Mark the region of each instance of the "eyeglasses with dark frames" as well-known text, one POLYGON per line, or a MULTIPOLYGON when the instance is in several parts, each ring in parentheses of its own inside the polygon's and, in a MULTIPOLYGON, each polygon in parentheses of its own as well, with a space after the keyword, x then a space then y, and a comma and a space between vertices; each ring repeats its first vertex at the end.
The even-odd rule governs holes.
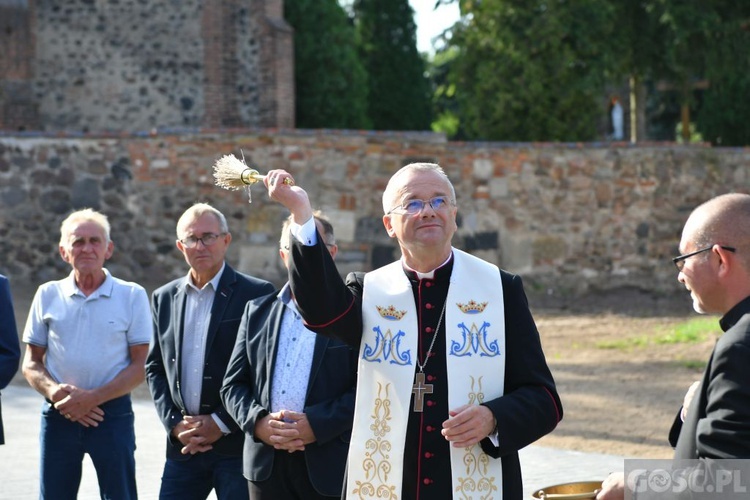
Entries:
MULTIPOLYGON (((711 245, 701 249, 685 254, 672 258, 672 261, 680 273, 685 265, 685 261, 689 258, 696 255, 709 251, 715 246, 711 245)), ((736 252, 736 248, 728 246, 718 245, 723 249, 733 253, 736 252)))
POLYGON ((183 245, 187 248, 191 249, 197 246, 198 242, 203 242, 204 247, 208 247, 216 243, 217 239, 221 236, 228 234, 223 232, 218 234, 212 233, 205 233, 202 237, 190 236, 180 240, 183 245))

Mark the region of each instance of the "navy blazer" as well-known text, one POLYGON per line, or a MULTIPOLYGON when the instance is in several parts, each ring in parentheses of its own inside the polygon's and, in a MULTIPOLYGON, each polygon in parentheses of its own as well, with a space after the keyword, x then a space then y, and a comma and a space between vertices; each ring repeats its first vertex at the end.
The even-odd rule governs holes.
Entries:
MULTIPOLYGON (((270 412, 271 385, 278 346, 279 332, 285 307, 275 293, 247 304, 233 354, 227 370, 221 394, 225 407, 246 434, 243 459, 245 477, 251 481, 264 481, 271 475, 275 449, 254 438, 255 423, 270 412)), ((339 340, 317 336, 315 344, 304 410, 317 441, 306 446, 304 452, 309 478, 314 488, 322 495, 337 496, 341 493, 353 419, 356 386, 357 352, 339 340)))
MULTIPOLYGON (((234 456, 240 456, 244 438, 237 425, 222 405, 219 394, 221 384, 236 338, 245 304, 252 299, 273 292, 274 287, 271 283, 242 274, 226 265, 219 282, 213 303, 207 337, 200 407, 200 414, 216 414, 232 432, 213 443, 214 452, 234 456)), ((190 455, 181 455, 182 444, 171 435, 172 430, 182 419, 186 413, 180 389, 181 360, 184 316, 185 312, 187 277, 183 277, 158 288, 152 295, 152 310, 154 322, 154 333, 146 363, 146 377, 159 416, 168 434, 167 458, 187 460, 190 455)))
MULTIPOLYGON (((0 274, 0 389, 5 388, 13 378, 18 369, 20 356, 20 348, 10 288, 8 279, 4 276, 0 274)), ((2 418, 0 404, 0 444, 4 444, 4 436, 2 418)))

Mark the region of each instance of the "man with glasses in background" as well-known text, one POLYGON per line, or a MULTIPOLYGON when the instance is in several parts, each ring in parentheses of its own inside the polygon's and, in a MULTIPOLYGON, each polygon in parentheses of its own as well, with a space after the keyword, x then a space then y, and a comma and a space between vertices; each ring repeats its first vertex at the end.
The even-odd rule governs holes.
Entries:
POLYGON ((250 300, 274 292, 273 284, 237 272, 225 263, 225 255, 232 239, 224 214, 208 204, 200 203, 189 207, 178 220, 176 245, 190 267, 188 274, 157 289, 152 296, 154 334, 146 364, 146 377, 160 418, 168 433, 166 457, 160 492, 160 499, 206 499, 213 488, 219 500, 248 498, 247 484, 242 475, 242 454, 244 435, 221 403, 219 391, 235 342, 245 304, 250 300))
MULTIPOLYGON (((678 280, 691 294, 694 311, 703 314, 718 314, 722 316, 719 322, 723 334, 717 342, 701 380, 691 386, 669 434, 669 441, 675 449, 674 461, 701 459, 710 467, 713 459, 750 459, 750 195, 733 193, 716 197, 697 207, 690 215, 683 229, 679 250, 684 254, 672 259, 678 270, 678 280)), ((607 478, 602 492, 596 497, 600 500, 622 499, 624 495, 624 473, 614 473, 607 478)), ((712 474, 704 474, 707 481, 712 474)))
POLYGON ((316 231, 308 194, 284 170, 273 170, 263 179, 271 198, 286 206, 293 215, 290 278, 293 295, 308 328, 324 336, 336 337, 359 349, 359 364, 354 423, 347 467, 346 498, 378 497, 438 500, 469 497, 522 498, 523 492, 518 450, 553 430, 562 417, 562 408, 519 277, 451 246, 452 238, 457 229, 455 191, 444 171, 437 164, 417 163, 405 166, 391 177, 382 196, 384 226, 389 236, 397 240, 402 256, 397 262, 367 273, 351 273, 344 283, 316 231))

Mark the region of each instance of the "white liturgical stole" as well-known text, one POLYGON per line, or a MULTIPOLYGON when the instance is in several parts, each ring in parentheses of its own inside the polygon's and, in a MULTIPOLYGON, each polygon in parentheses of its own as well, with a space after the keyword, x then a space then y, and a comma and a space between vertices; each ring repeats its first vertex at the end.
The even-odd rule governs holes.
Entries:
MULTIPOLYGON (((363 333, 359 356, 357 393, 352 436, 348 460, 347 498, 401 499, 404 447, 418 357, 418 317, 411 284, 398 261, 365 275, 363 293, 363 333)), ((459 250, 453 248, 454 261, 447 298, 444 323, 446 332, 445 353, 448 377, 448 408, 452 409, 467 404, 478 404, 502 396, 504 389, 505 359, 505 328, 503 293, 499 268, 459 250)), ((500 459, 490 459, 478 444, 467 448, 450 447, 453 498, 502 498, 502 471, 500 459)))

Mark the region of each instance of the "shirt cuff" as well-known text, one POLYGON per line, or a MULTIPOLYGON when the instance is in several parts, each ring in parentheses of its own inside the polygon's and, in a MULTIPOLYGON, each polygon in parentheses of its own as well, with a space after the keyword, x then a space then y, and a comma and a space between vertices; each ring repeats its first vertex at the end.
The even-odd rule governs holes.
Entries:
POLYGON ((494 432, 487 436, 490 441, 495 447, 499 447, 499 435, 497 430, 494 431, 494 432))
POLYGON ((495 447, 499 447, 499 439, 498 424, 496 419, 493 414, 493 418, 495 425, 495 426, 493 430, 487 437, 490 441, 495 447))
POLYGON ((211 416, 214 421, 220 429, 224 435, 230 434, 232 432, 231 431, 218 416, 216 413, 212 413, 211 416))
POLYGON ((291 235, 299 242, 306 246, 313 246, 317 244, 317 230, 314 217, 311 217, 308 221, 301 225, 294 222, 291 223, 290 230, 291 235))

